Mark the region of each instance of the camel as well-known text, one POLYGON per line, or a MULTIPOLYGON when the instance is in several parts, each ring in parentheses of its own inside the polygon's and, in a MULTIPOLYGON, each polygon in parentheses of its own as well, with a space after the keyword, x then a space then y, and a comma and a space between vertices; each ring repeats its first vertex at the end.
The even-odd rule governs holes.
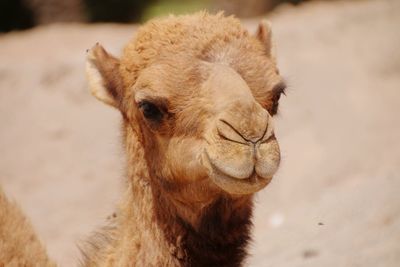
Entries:
POLYGON ((16 204, 9 201, 0 187, 0 267, 17 267, 24 266, 29 267, 34 266, 53 267, 57 266, 48 258, 45 248, 37 237, 30 223, 16 204))
POLYGON ((215 15, 204 12, 199 12, 191 15, 175 16, 150 21, 139 29, 134 39, 127 44, 120 59, 111 55, 99 44, 88 50, 86 70, 91 92, 97 99, 117 109, 121 113, 123 141, 126 157, 126 188, 116 212, 109 219, 107 225, 91 238, 81 249, 84 253, 81 266, 243 266, 247 254, 247 246, 251 238, 253 199, 254 194, 267 186, 278 169, 280 162, 279 146, 274 133, 273 117, 278 111, 279 99, 286 87, 276 65, 269 23, 261 22, 254 36, 241 26, 239 19, 219 13, 215 15))

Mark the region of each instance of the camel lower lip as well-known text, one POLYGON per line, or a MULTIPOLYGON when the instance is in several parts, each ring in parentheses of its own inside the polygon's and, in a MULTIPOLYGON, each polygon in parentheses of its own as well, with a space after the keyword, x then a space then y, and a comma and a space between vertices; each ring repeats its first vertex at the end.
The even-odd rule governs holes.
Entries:
POLYGON ((256 172, 254 170, 253 172, 248 178, 242 179, 236 178, 220 171, 211 163, 214 175, 216 175, 221 179, 225 180, 226 181, 233 181, 236 183, 247 185, 248 184, 256 184, 261 181, 266 180, 270 180, 270 178, 265 178, 258 176, 256 172))

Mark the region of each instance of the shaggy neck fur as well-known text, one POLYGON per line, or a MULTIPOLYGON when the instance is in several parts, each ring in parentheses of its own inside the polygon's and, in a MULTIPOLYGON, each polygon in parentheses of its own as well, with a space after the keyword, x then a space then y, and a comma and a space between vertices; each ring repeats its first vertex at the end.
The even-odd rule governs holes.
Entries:
POLYGON ((155 187, 153 187, 153 193, 155 204, 155 210, 158 224, 162 229, 166 239, 171 244, 175 244, 177 251, 174 251, 174 256, 179 259, 182 266, 240 266, 246 254, 245 248, 249 240, 250 221, 252 208, 250 199, 233 199, 227 196, 220 196, 207 206, 197 210, 197 222, 195 226, 179 216, 173 203, 161 192, 155 187))
MULTIPOLYGON (((129 181, 129 186, 116 220, 116 228, 108 232, 112 236, 106 250, 91 254, 92 259, 87 259, 85 266, 96 266, 100 261, 107 266, 155 266, 240 266, 246 254, 245 249, 248 242, 251 223, 252 202, 251 197, 245 197, 234 199, 229 196, 222 194, 205 207, 195 207, 194 212, 197 217, 196 226, 180 217, 177 211, 177 207, 162 188, 151 179, 149 173, 145 159, 145 151, 143 145, 143 140, 134 133, 131 127, 124 127, 129 181)), ((97 247, 101 247, 98 243, 97 247)))

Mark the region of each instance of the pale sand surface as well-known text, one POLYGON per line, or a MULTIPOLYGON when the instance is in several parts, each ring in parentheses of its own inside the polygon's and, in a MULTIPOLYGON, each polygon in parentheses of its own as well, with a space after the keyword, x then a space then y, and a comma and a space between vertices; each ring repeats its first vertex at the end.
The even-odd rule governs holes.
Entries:
MULTIPOLYGON (((303 266, 324 267, 380 267, 400 267, 400 4, 398 0, 311 3, 298 8, 282 7, 271 18, 278 50, 279 65, 290 86, 287 97, 281 100, 281 114, 277 118, 277 133, 281 146, 283 157, 281 168, 269 187, 256 196, 254 239, 248 266, 297 267, 303 266)), ((133 34, 136 26, 104 25, 55 25, 18 33, 0 35, 0 183, 11 198, 19 202, 47 247, 50 255, 62 266, 75 266, 80 255, 76 245, 102 224, 117 202, 123 185, 123 157, 120 144, 119 127, 120 116, 116 111, 97 102, 87 91, 84 73, 85 50, 98 41, 116 55, 133 34)), ((249 28, 255 29, 255 21, 245 21, 249 28)))

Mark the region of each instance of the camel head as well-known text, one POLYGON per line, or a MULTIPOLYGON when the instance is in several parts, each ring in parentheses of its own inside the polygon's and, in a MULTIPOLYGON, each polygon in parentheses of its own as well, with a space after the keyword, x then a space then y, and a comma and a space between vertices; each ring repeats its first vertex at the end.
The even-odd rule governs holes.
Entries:
POLYGON ((280 151, 274 131, 274 116, 277 112, 279 98, 284 89, 284 84, 275 64, 269 24, 262 22, 254 35, 248 33, 235 18, 199 13, 191 16, 171 17, 151 22, 140 28, 135 38, 126 46, 121 59, 111 56, 98 44, 88 51, 87 72, 92 94, 102 101, 120 110, 123 116, 125 131, 132 131, 142 145, 151 180, 178 201, 207 201, 213 196, 220 194, 235 196, 251 195, 265 187, 271 180, 278 168, 280 161, 280 151))

